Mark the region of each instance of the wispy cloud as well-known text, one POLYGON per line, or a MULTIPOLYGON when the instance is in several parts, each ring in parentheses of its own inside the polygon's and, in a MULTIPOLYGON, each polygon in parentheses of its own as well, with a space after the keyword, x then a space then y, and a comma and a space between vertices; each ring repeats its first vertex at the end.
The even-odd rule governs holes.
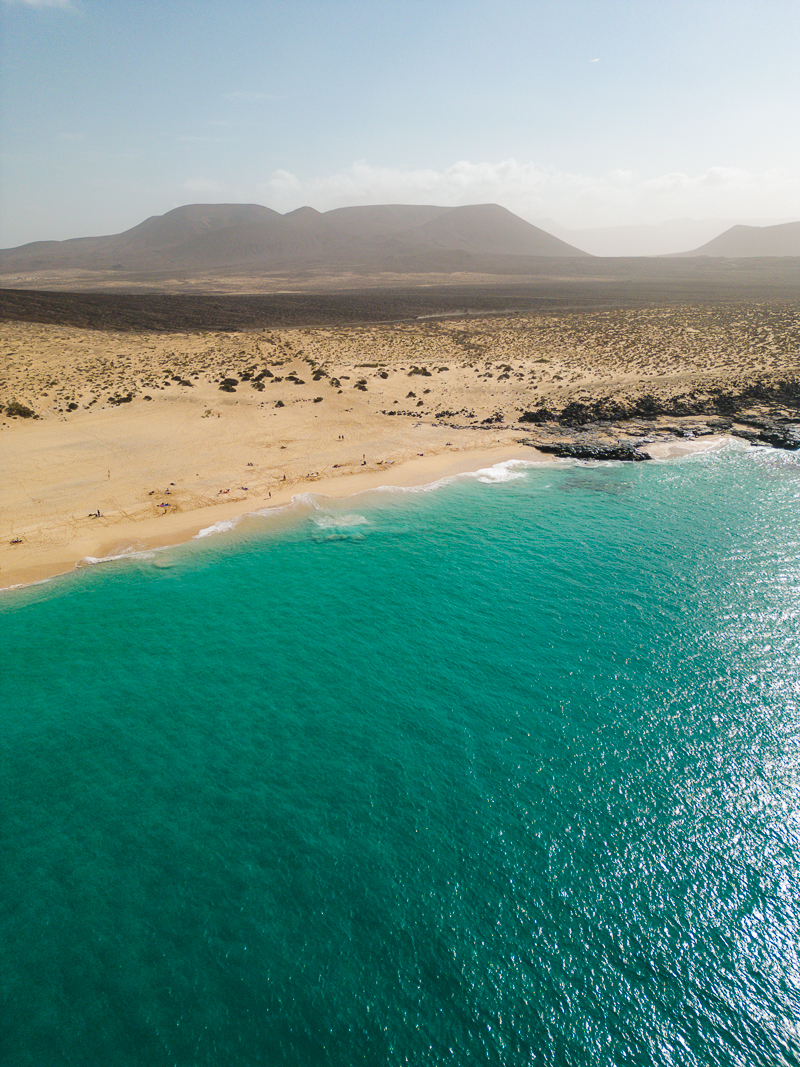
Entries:
POLYGON ((598 174, 572 173, 512 159, 494 163, 461 161, 441 170, 384 168, 360 161, 337 173, 302 179, 287 171, 277 170, 255 190, 262 201, 283 212, 307 203, 321 210, 345 205, 391 203, 426 203, 447 206, 495 201, 530 220, 553 218, 568 226, 584 227, 660 221, 678 217, 747 217, 800 216, 800 173, 785 170, 754 173, 731 167, 712 167, 698 175, 676 172, 646 177, 624 168, 598 174))

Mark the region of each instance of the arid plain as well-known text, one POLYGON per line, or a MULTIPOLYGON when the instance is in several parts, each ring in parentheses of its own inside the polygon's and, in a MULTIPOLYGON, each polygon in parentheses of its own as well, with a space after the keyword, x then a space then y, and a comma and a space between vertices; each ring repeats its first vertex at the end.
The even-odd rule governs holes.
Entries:
POLYGON ((354 325, 254 326, 239 330, 185 329, 90 328, 51 321, 26 321, 16 313, 2 327, 3 372, 0 384, 2 454, 0 586, 9 587, 70 569, 81 560, 185 540, 221 519, 283 503, 304 490, 340 495, 383 484, 418 484, 513 457, 536 458, 532 444, 592 432, 598 441, 668 440, 680 429, 712 416, 797 418, 800 360, 800 311, 795 300, 741 300, 691 305, 456 313, 452 310, 406 321, 354 325), (12 416, 19 404, 37 417, 12 416))

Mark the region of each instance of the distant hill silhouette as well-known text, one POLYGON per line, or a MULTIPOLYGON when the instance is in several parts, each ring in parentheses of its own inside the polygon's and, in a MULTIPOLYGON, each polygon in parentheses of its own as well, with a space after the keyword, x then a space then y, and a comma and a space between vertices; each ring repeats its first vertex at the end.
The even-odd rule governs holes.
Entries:
POLYGON ((307 206, 283 215, 266 207, 249 203, 181 206, 161 216, 154 216, 119 235, 34 243, 0 252, 0 270, 4 273, 63 270, 162 272, 262 271, 295 269, 336 270, 416 270, 480 269, 483 257, 587 257, 585 253, 495 204, 451 208, 409 205, 349 207, 321 213, 307 206))
POLYGON ((709 256, 735 258, 800 256, 800 221, 762 227, 756 226, 736 225, 693 251, 672 255, 691 256, 709 256))
POLYGON ((684 250, 698 248, 737 224, 762 227, 780 224, 790 220, 781 217, 765 218, 675 218, 655 223, 641 223, 574 229, 568 228, 551 219, 534 219, 534 224, 562 239, 583 249, 595 257, 652 257, 676 254, 685 254, 684 250))

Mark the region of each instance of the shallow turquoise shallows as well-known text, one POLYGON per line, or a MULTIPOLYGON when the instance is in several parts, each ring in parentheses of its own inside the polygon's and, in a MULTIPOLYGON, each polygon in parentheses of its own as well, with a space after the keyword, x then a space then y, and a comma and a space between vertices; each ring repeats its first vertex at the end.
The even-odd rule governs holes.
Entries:
POLYGON ((735 448, 655 464, 507 466, 425 491, 375 493, 337 502, 309 497, 278 515, 255 517, 184 547, 86 570, 0 599, 3 846, 3 1062, 12 1067, 317 1067, 480 1065, 772 1067, 800 1060, 800 460, 787 452, 735 448))

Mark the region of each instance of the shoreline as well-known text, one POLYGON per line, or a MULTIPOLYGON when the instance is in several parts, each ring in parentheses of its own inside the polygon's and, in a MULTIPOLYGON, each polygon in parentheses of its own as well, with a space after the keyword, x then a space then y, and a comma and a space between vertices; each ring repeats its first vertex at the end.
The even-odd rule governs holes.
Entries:
POLYGON ((188 543, 202 531, 224 522, 287 506, 304 492, 339 499, 390 486, 409 488, 428 485, 461 474, 467 474, 514 459, 548 462, 552 459, 530 447, 500 445, 494 447, 420 457, 366 471, 318 479, 301 486, 294 484, 283 490, 277 489, 268 496, 255 496, 147 519, 122 521, 92 530, 54 548, 37 548, 35 544, 3 545, 3 567, 0 573, 0 593, 23 588, 67 574, 75 570, 125 556, 188 543), (9 546, 21 558, 7 563, 9 546))
POLYGON ((204 528, 267 508, 284 506, 303 491, 338 497, 381 486, 422 485, 514 458, 551 462, 556 458, 641 460, 658 454, 664 443, 704 441, 722 433, 781 448, 800 449, 800 314, 795 307, 750 305, 495 315, 458 320, 441 318, 390 326, 265 327, 246 331, 137 332, 29 322, 3 323, 4 376, 0 381, 0 589, 18 587, 71 571, 77 562, 188 541, 204 528))
MULTIPOLYGON (((511 461, 542 465, 560 465, 566 462, 585 462, 554 457, 528 445, 501 445, 419 457, 378 469, 319 479, 301 488, 295 485, 266 497, 252 497, 151 519, 119 522, 90 532, 54 549, 28 553, 40 558, 14 567, 5 566, 0 581, 0 594, 27 588, 70 574, 77 570, 135 557, 140 554, 187 544, 201 536, 211 536, 251 515, 263 515, 286 508, 305 493, 339 500, 355 497, 363 493, 395 487, 408 489, 431 487, 462 475, 473 475, 511 461)), ((737 440, 729 435, 714 435, 692 440, 663 441, 650 446, 651 460, 663 460, 717 450, 737 440)))

